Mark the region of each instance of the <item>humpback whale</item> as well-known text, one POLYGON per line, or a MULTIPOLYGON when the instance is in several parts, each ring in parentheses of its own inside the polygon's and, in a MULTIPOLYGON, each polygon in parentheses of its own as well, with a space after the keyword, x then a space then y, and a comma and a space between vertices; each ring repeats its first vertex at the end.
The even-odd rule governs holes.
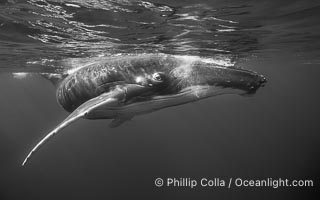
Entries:
POLYGON ((259 87, 263 86, 266 81, 264 76, 252 71, 240 68, 221 66, 209 60, 194 56, 178 56, 162 54, 142 54, 140 55, 122 55, 105 58, 87 65, 78 68, 61 80, 55 80, 58 84, 56 93, 56 97, 59 103, 70 115, 45 136, 30 152, 22 163, 23 166, 28 162, 34 153, 50 139, 66 127, 80 118, 93 119, 112 119, 109 127, 116 127, 137 115, 148 113, 169 107, 183 104, 218 95, 227 94, 238 94, 243 95, 255 93, 259 87))

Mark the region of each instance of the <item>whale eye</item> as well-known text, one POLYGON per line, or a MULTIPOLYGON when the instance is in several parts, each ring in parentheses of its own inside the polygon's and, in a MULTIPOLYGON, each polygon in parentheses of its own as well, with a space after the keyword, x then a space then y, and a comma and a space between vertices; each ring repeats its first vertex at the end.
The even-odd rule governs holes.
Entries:
POLYGON ((164 77, 164 74, 157 72, 152 75, 152 79, 157 82, 162 82, 164 77))

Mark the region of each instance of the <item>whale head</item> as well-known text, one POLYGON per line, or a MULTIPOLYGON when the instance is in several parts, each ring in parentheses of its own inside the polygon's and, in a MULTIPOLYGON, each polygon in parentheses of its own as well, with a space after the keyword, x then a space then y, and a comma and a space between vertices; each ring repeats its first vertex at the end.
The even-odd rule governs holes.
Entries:
POLYGON ((86 117, 89 118, 103 118, 103 115, 110 115, 104 118, 116 118, 112 115, 121 115, 125 116, 128 113, 135 115, 151 112, 168 107, 175 106, 195 101, 214 96, 226 94, 251 95, 255 93, 259 88, 265 85, 266 79, 264 76, 250 70, 229 66, 223 66, 198 57, 175 56, 174 60, 167 60, 166 63, 170 63, 170 67, 162 67, 152 62, 147 66, 150 68, 143 76, 139 75, 134 76, 134 81, 129 85, 139 85, 138 90, 132 89, 123 103, 119 105, 97 109, 86 117), (141 92, 140 86, 145 88, 145 92, 141 92))

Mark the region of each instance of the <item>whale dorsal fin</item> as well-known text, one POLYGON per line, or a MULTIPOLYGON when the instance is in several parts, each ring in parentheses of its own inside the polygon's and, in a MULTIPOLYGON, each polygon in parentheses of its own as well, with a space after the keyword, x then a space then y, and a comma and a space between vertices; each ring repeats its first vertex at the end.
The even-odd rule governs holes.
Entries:
POLYGON ((60 131, 72 123, 90 113, 90 111, 91 111, 100 106, 103 106, 109 104, 113 104, 118 102, 118 98, 116 96, 120 94, 116 92, 111 92, 107 93, 104 93, 99 96, 89 100, 81 105, 75 110, 63 121, 50 132, 39 142, 37 144, 30 152, 25 159, 22 164, 22 166, 25 165, 35 152, 37 151, 47 142, 60 131))

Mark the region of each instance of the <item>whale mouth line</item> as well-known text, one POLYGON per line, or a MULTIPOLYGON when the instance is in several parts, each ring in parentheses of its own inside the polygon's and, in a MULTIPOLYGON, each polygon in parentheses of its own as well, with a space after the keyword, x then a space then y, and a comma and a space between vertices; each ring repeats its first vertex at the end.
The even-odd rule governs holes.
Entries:
POLYGON ((178 93, 171 95, 157 95, 147 99, 139 101, 126 103, 126 104, 108 107, 107 110, 112 111, 135 112, 140 112, 144 113, 143 109, 150 110, 148 109, 156 110, 164 108, 178 105, 196 101, 210 97, 225 94, 237 94, 241 95, 247 93, 244 91, 239 89, 222 87, 220 86, 211 86, 207 85, 205 86, 191 86, 182 90, 178 93))
POLYGON ((191 86, 186 88, 182 90, 176 94, 172 95, 162 95, 154 96, 151 100, 157 101, 158 100, 177 98, 187 96, 193 96, 197 99, 200 99, 213 96, 225 94, 239 94, 246 93, 245 91, 238 89, 227 87, 219 86, 215 86, 205 85, 203 86, 191 86))

